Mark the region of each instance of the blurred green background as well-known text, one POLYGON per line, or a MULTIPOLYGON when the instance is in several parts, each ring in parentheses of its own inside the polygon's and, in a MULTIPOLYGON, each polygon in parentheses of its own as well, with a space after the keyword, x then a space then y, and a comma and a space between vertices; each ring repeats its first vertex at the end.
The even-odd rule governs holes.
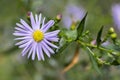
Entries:
MULTIPOLYGON (((73 56, 75 49, 73 48, 74 44, 73 42, 63 53, 53 55, 51 58, 47 58, 47 56, 45 61, 38 61, 36 60, 34 61, 26 59, 26 57, 21 57, 21 49, 18 49, 18 47, 14 46, 15 42, 14 39, 13 41, 14 37, 12 34, 14 31, 14 29, 16 22, 19 22, 20 18, 26 19, 27 12, 30 11, 37 13, 41 12, 44 16, 46 16, 50 18, 54 18, 57 14, 62 13, 63 13, 67 4, 71 3, 82 6, 87 12, 88 10, 88 15, 86 25, 86 29, 90 30, 92 38, 93 37, 94 37, 98 34, 96 34, 102 25, 105 25, 105 29, 107 29, 112 26, 114 26, 113 20, 111 14, 111 6, 116 3, 120 3, 120 1, 118 0, 0 0, 0 80, 119 80, 120 78, 120 66, 105 66, 101 69, 103 73, 102 77, 101 75, 100 75, 94 70, 87 54, 82 51, 81 52, 79 56, 79 61, 73 68, 68 71, 63 75, 59 72, 64 68, 66 64, 68 64, 73 56)), ((61 28, 62 27, 62 23, 60 23, 61 28)), ((118 33, 120 32, 116 30, 118 33)))

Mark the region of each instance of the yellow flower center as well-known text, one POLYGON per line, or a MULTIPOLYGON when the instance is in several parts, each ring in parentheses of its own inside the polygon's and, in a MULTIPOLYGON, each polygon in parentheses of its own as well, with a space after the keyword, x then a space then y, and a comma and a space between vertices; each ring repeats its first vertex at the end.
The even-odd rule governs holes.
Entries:
POLYGON ((33 39, 37 42, 39 42, 43 40, 44 36, 43 32, 41 30, 37 30, 33 32, 33 39))

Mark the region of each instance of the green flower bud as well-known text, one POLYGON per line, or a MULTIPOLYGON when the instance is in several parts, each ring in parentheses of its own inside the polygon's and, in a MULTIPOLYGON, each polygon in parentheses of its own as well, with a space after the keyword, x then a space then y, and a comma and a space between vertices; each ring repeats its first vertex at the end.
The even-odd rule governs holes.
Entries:
POLYGON ((113 27, 111 27, 108 32, 110 34, 114 33, 115 31, 113 27))
POLYGON ((116 39, 117 38, 117 34, 115 33, 113 33, 110 35, 112 39, 116 39))

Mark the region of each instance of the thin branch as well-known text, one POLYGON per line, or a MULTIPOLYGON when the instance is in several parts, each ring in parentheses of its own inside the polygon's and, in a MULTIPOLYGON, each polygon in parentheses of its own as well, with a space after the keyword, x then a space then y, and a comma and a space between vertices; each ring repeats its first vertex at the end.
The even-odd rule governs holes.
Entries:
POLYGON ((99 50, 105 51, 111 53, 114 51, 110 49, 106 49, 102 47, 97 47, 96 45, 92 45, 81 41, 79 39, 77 42, 82 45, 85 46, 96 48, 101 49, 99 50))

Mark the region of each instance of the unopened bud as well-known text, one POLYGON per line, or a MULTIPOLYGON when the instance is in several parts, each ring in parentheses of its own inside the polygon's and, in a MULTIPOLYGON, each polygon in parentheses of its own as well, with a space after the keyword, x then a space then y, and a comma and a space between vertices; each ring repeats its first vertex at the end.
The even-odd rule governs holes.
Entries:
POLYGON ((96 40, 94 40, 90 43, 93 45, 96 45, 96 40))
POLYGON ((31 12, 27 12, 27 19, 30 20, 30 16, 31 12))
POLYGON ((110 35, 112 39, 116 39, 117 38, 117 34, 115 33, 113 33, 110 35))
POLYGON ((57 22, 59 22, 62 18, 62 14, 58 14, 56 17, 57 22))
POLYGON ((113 27, 112 26, 109 30, 109 34, 111 34, 115 32, 113 27))

